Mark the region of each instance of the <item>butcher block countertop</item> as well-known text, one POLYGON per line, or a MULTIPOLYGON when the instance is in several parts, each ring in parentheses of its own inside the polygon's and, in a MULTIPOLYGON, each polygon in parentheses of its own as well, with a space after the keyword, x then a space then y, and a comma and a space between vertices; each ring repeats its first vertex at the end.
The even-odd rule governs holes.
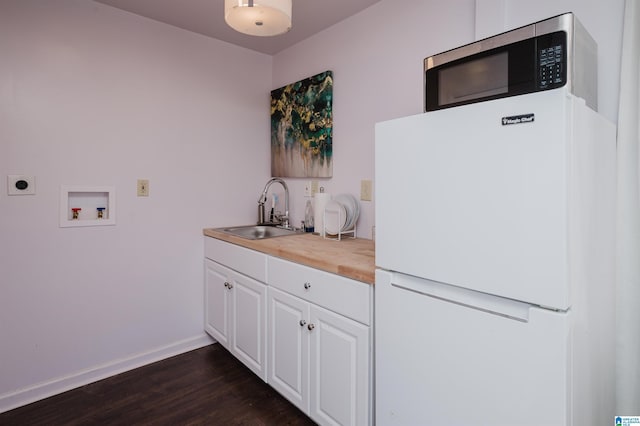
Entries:
POLYGON ((370 284, 374 284, 375 267, 374 248, 374 241, 365 239, 344 238, 340 241, 325 239, 321 236, 305 233, 297 235, 255 240, 246 239, 218 231, 214 229, 208 228, 203 230, 204 235, 255 250, 273 256, 370 284))

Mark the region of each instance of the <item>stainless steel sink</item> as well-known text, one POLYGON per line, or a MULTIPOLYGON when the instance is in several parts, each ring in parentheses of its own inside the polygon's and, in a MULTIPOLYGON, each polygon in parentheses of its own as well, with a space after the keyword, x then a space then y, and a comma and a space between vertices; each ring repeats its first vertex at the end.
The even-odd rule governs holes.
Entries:
POLYGON ((290 229, 279 228, 274 226, 252 225, 247 226, 241 226, 222 228, 217 229, 217 230, 236 236, 247 239, 254 240, 264 239, 278 237, 296 235, 302 232, 290 229))

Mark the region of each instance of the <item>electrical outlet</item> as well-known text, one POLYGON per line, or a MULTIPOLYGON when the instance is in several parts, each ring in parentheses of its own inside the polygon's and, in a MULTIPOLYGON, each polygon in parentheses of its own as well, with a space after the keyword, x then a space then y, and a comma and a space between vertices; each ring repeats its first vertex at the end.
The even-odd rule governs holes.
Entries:
POLYGON ((17 175, 7 175, 7 190, 8 195, 35 195, 35 176, 17 175))
POLYGON ((307 181, 305 182, 304 191, 304 196, 307 197, 311 197, 312 195, 312 183, 311 181, 307 181))
POLYGON ((372 181, 370 180, 362 180, 361 183, 361 192, 360 199, 363 201, 371 201, 372 199, 372 181))
POLYGON ((311 180, 311 196, 312 196, 319 192, 318 185, 319 187, 319 184, 317 180, 313 180, 312 182, 311 180))
POLYGON ((141 197, 142 196, 146 197, 149 196, 149 180, 145 179, 138 179, 137 182, 137 196, 141 197))

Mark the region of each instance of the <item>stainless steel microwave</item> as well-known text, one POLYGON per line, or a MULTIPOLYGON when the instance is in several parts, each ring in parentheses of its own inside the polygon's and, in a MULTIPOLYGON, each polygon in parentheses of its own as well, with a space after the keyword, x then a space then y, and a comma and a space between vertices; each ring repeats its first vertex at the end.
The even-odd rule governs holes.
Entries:
POLYGON ((571 12, 560 15, 425 58, 424 66, 425 112, 472 103, 568 86, 570 92, 584 99, 589 107, 597 111, 597 44, 571 12))

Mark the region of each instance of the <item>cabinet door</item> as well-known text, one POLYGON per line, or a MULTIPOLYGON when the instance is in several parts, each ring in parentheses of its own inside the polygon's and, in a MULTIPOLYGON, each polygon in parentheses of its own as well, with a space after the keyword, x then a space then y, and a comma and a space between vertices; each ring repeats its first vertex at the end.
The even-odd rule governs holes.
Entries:
POLYGON ((309 332, 310 342, 310 418, 322 425, 367 425, 369 414, 369 328, 357 322, 311 304, 310 309, 310 323, 313 329, 309 332))
POLYGON ((231 317, 231 336, 231 352, 258 376, 266 381, 266 285, 238 273, 233 273, 230 287, 232 296, 231 317))
POLYGON ((308 348, 309 344, 308 335, 309 303, 274 288, 270 286, 268 300, 269 338, 269 358, 268 383, 301 410, 305 413, 309 413, 308 362, 308 348))
POLYGON ((229 348, 229 338, 230 326, 229 322, 230 296, 230 291, 229 287, 231 271, 224 267, 212 261, 205 259, 205 330, 224 347, 229 348))

